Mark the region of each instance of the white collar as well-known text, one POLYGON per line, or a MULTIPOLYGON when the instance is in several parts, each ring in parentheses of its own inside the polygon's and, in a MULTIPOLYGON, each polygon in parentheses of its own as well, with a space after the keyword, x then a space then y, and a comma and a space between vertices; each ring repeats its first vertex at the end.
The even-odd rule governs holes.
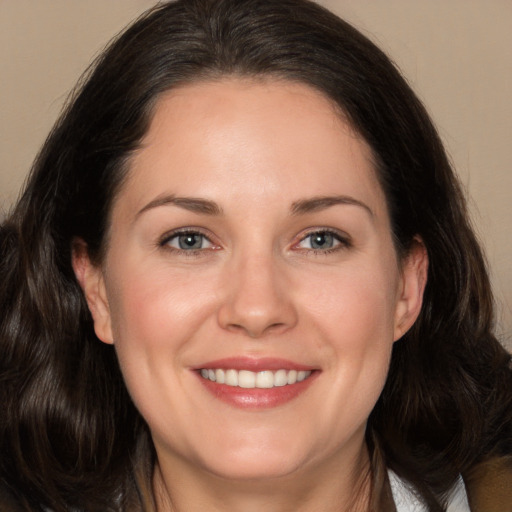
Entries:
MULTIPOLYGON (((394 501, 396 506, 397 512, 428 512, 427 508, 419 501, 414 492, 408 484, 401 479, 392 471, 388 469, 388 474, 394 501)), ((470 510, 462 477, 459 478, 451 491, 451 493, 446 512, 470 512, 470 510)))

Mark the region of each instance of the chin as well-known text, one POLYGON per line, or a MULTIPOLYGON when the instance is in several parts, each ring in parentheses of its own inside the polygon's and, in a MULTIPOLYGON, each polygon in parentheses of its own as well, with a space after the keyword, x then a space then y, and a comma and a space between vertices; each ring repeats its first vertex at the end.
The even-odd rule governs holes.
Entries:
POLYGON ((237 463, 230 465, 226 464, 218 465, 208 468, 209 472, 220 478, 229 480, 250 482, 272 480, 286 477, 293 474, 298 471, 298 467, 291 464, 286 459, 269 463, 264 457, 262 460, 253 460, 237 463))
POLYGON ((223 454, 217 455, 213 454, 206 459, 203 457, 202 464, 206 470, 223 479, 251 481, 281 478, 297 472, 305 463, 307 458, 306 454, 302 453, 293 454, 293 451, 282 449, 271 449, 261 446, 254 446, 252 450, 247 445, 238 450, 225 450, 223 454))

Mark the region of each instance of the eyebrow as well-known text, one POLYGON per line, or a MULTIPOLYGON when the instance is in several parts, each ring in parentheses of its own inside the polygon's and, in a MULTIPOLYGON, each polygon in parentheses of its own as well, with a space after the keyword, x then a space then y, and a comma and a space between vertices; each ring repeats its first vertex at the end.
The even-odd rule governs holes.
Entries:
MULTIPOLYGON (((136 217, 147 211, 158 207, 171 205, 180 207, 189 211, 200 214, 216 216, 224 214, 222 208, 215 202, 207 199, 188 197, 180 197, 172 195, 165 195, 152 200, 136 213, 136 217)), ((374 214, 370 207, 361 201, 349 196, 338 196, 321 196, 305 199, 298 200, 292 203, 291 209, 292 215, 302 215, 326 209, 333 206, 340 205, 349 205, 361 207, 373 218, 374 214)))
POLYGON ((143 213, 147 211, 158 207, 171 205, 180 207, 189 211, 200 214, 217 216, 223 213, 222 208, 216 203, 212 201, 200 198, 186 197, 180 197, 172 195, 166 195, 157 198, 145 205, 142 209, 137 212, 136 217, 138 217, 143 213))
POLYGON ((293 215, 300 215, 323 210, 336 205, 349 205, 361 207, 373 218, 374 214, 370 207, 363 202, 352 197, 341 195, 342 196, 337 195, 335 196, 322 196, 299 200, 292 203, 291 211, 293 215))

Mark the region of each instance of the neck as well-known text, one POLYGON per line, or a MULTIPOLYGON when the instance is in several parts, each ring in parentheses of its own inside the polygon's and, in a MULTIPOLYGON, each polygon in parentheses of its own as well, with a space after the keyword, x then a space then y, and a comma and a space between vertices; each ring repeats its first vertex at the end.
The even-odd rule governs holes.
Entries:
POLYGON ((155 468, 153 484, 158 512, 197 512, 205 510, 216 512, 228 510, 235 512, 308 512, 321 510, 325 512, 366 512, 369 508, 372 480, 367 449, 365 444, 354 457, 340 461, 340 456, 335 456, 320 467, 303 468, 289 475, 266 479, 228 479, 204 470, 190 467, 189 462, 181 460, 177 465, 175 459, 171 465, 166 465, 164 461, 158 462, 155 468))

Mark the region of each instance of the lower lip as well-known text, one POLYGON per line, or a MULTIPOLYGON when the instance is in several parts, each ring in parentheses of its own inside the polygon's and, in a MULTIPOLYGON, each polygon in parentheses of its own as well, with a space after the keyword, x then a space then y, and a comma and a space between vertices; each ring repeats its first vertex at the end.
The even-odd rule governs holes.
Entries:
POLYGON ((317 377, 319 372, 314 370, 309 377, 302 381, 294 384, 264 389, 260 388, 252 388, 250 389, 226 385, 217 383, 204 378, 198 373, 198 377, 205 388, 218 399, 232 406, 243 409, 264 409, 273 408, 287 403, 291 401, 307 390, 317 377))

